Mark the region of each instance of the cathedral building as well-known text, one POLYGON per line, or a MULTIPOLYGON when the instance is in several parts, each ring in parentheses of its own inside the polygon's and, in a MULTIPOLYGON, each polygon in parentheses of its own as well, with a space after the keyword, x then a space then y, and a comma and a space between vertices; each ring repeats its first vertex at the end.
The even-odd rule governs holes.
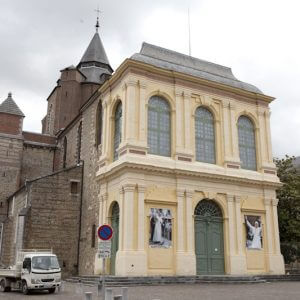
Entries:
POLYGON ((280 185, 272 155, 269 105, 275 98, 266 95, 256 87, 238 80, 229 68, 143 42, 141 50, 124 61, 113 73, 98 32, 96 32, 77 67, 71 66, 62 70, 60 78, 48 98, 47 114, 42 121, 42 134, 22 131, 23 114, 10 95, 0 106, 0 171, 1 229, 1 264, 13 264, 17 250, 23 248, 52 248, 58 256, 65 276, 99 274, 103 273, 102 262, 97 253, 97 227, 102 224, 111 224, 114 230, 112 242, 112 255, 105 265, 105 273, 121 276, 220 274, 236 275, 259 274, 284 274, 284 262, 280 250, 278 224, 276 190, 280 185))

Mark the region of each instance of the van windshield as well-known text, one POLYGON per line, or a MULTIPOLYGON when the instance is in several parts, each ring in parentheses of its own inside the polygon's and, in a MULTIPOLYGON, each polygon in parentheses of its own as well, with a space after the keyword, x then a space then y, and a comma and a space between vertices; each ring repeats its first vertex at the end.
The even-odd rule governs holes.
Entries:
POLYGON ((53 269, 57 269, 59 268, 59 264, 56 256, 37 256, 32 258, 32 268, 36 269, 47 270, 53 269))

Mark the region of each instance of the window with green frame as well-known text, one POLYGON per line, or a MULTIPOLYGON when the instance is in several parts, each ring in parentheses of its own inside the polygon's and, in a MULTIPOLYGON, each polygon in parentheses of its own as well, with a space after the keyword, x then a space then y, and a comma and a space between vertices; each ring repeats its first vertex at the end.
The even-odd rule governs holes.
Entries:
POLYGON ((199 161, 213 164, 216 162, 215 155, 215 138, 214 119, 212 113, 208 109, 201 107, 197 107, 195 114, 195 132, 196 160, 199 161))
POLYGON ((256 153, 255 132, 254 127, 252 122, 249 118, 245 116, 241 116, 238 121, 238 131, 239 147, 239 151, 241 163, 241 167, 244 169, 255 170, 257 170, 256 157, 256 153))
POLYGON ((148 153, 164 156, 171 156, 171 129, 170 108, 169 104, 166 100, 161 97, 157 96, 153 96, 149 99, 148 108, 148 146, 149 148, 148 153))
POLYGON ((117 106, 115 111, 114 126, 114 160, 117 160, 119 155, 118 154, 118 149, 121 142, 122 124, 122 104, 120 101, 117 106))

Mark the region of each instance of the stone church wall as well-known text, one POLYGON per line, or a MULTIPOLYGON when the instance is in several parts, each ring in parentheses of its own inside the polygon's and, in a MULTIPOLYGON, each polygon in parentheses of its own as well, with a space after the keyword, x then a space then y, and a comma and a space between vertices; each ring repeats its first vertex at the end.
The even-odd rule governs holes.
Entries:
POLYGON ((15 195, 15 197, 10 199, 10 212, 13 206, 13 214, 9 213, 9 215, 4 223, 3 247, 3 251, 1 255, 1 263, 8 265, 14 262, 16 250, 16 227, 19 212, 28 204, 28 208, 26 212, 24 230, 24 235, 22 248, 27 249, 52 249, 55 254, 57 254, 63 274, 66 277, 77 274, 78 258, 78 249, 80 218, 81 196, 81 185, 82 167, 76 166, 27 183, 27 191, 25 188, 15 195))
POLYGON ((0 189, 0 202, 2 205, 0 203, 0 221, 5 217, 7 210, 6 202, 5 200, 19 188, 20 174, 20 170, 22 157, 23 141, 21 138, 17 138, 12 136, 0 134, 0 189))
POLYGON ((21 184, 25 184, 25 180, 31 180, 41 176, 47 175, 53 172, 53 165, 54 149, 52 148, 40 147, 32 146, 24 143, 23 154, 22 166, 21 173, 21 184))
POLYGON ((96 182, 95 175, 98 164, 98 150, 95 145, 95 129, 97 101, 95 101, 91 106, 84 111, 83 116, 82 139, 82 146, 81 151, 84 162, 84 177, 83 181, 84 187, 82 213, 81 244, 80 242, 80 258, 79 274, 83 275, 86 274, 94 274, 94 263, 97 250, 97 237, 93 237, 93 226, 98 227, 99 213, 99 202, 98 198, 100 183, 96 182), (94 238, 96 242, 95 245, 92 244, 94 238))

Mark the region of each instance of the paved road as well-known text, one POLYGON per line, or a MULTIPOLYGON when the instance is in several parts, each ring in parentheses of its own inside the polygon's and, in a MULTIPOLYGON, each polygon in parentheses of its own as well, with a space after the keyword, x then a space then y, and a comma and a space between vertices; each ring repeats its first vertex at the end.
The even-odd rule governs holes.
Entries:
MULTIPOLYGON (((151 300, 155 299, 164 300, 242 300, 300 300, 300 282, 278 282, 275 283, 241 284, 204 284, 182 285, 149 286, 141 287, 129 287, 129 300, 151 300)), ((70 284, 66 283, 62 292, 49 295, 46 293, 37 293, 27 296, 25 296, 18 292, 0 293, 0 300, 16 300, 20 299, 33 300, 83 300, 82 290, 93 292, 93 300, 100 300, 101 298, 96 296, 96 288, 85 286, 81 289, 79 284, 70 284)), ((119 294, 121 289, 115 288, 114 290, 115 294, 119 294)))

